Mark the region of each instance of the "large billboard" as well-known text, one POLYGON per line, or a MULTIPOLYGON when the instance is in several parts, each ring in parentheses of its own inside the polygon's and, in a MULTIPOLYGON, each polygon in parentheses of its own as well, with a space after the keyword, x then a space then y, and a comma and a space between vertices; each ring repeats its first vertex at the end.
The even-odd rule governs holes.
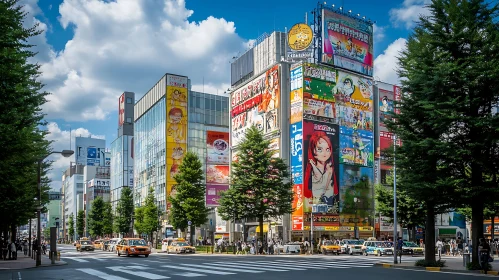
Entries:
POLYGON ((380 126, 385 127, 387 127, 386 126, 385 122, 390 120, 393 118, 394 114, 394 105, 393 107, 394 92, 386 91, 388 90, 379 89, 379 118, 380 118, 379 122, 380 126))
POLYGON ((364 111, 354 108, 347 106, 337 105, 337 113, 339 125, 354 129, 355 130, 364 130, 373 131, 374 127, 373 122, 373 113, 369 111, 364 111))
POLYGON ((340 71, 338 71, 338 83, 335 89, 335 100, 338 105, 347 106, 364 111, 373 112, 373 82, 372 80, 348 73, 340 71))
POLYGON ((227 132, 211 131, 207 131, 207 163, 213 164, 229 164, 230 160, 229 155, 229 133, 227 132))
POLYGON ((338 125, 305 120, 303 122, 304 157, 305 169, 303 181, 303 191, 305 199, 304 212, 310 212, 312 204, 328 204, 328 213, 338 213, 339 202, 338 173, 339 165, 337 160, 339 155, 339 137, 340 133, 338 125))
POLYGON ((331 101, 325 100, 320 100, 312 98, 312 95, 307 92, 304 93, 303 106, 303 118, 308 120, 324 122, 333 123, 337 124, 336 115, 337 117, 336 107, 335 103, 331 101))
POLYGON ((373 168, 340 164, 339 172, 340 190, 340 209, 341 213, 346 215, 353 214, 363 218, 369 217, 370 211, 372 210, 373 178, 373 168))
POLYGON ((322 13, 322 39, 323 45, 321 62, 369 76, 373 76, 373 63, 374 59, 373 48, 373 25, 359 18, 358 19, 329 10, 323 8, 322 13))
POLYGON ((237 146, 244 137, 246 130, 254 124, 266 134, 277 131, 279 127, 278 118, 278 113, 280 98, 279 66, 275 65, 263 74, 253 80, 237 90, 231 96, 231 105, 232 137, 230 145, 237 146))
POLYGON ((227 165, 207 165, 206 174, 206 183, 221 184, 229 184, 229 166, 227 165))
POLYGON ((206 187, 206 206, 211 207, 215 207, 219 206, 220 193, 229 189, 229 185, 223 185, 207 184, 206 187))
POLYGON ((117 125, 122 126, 125 120, 124 120, 125 102, 125 93, 123 93, 119 98, 119 111, 118 109, 119 115, 118 120, 119 124, 117 125))
POLYGON ((344 164, 364 166, 369 167, 373 167, 374 163, 374 154, 373 133, 369 131, 361 130, 354 130, 350 128, 341 126, 340 129, 340 154, 339 159, 340 163, 344 164))
POLYGON ((338 80, 337 71, 330 67, 324 66, 320 66, 315 64, 303 63, 304 91, 311 95, 310 98, 322 100, 335 101, 335 93, 334 89, 336 85, 338 80))
POLYGON ((166 78, 166 133, 166 152, 167 196, 172 195, 172 186, 176 184, 174 177, 179 171, 179 167, 187 150, 187 103, 188 91, 187 87, 188 83, 188 77, 172 75, 168 74, 166 78))

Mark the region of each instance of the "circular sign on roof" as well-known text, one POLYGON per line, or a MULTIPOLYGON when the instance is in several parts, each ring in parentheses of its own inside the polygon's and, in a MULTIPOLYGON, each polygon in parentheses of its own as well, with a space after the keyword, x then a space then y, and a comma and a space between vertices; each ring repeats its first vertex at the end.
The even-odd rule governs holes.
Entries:
POLYGON ((310 26, 306 24, 302 23, 298 23, 291 28, 288 33, 288 45, 292 50, 297 51, 302 51, 306 49, 311 45, 313 38, 313 32, 310 26))

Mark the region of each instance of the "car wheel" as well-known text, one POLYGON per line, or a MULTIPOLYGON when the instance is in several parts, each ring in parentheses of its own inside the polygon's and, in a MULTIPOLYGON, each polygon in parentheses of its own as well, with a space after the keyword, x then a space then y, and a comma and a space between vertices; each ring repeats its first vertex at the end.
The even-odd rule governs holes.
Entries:
POLYGON ((376 254, 379 258, 381 256, 381 252, 379 251, 378 250, 376 254))
POLYGON ((129 257, 130 255, 128 250, 126 250, 126 257, 129 257))
POLYGON ((117 255, 120 256, 122 255, 120 253, 118 249, 117 251, 117 255))
POLYGON ((146 258, 150 255, 148 254, 144 255, 145 257, 146 258))

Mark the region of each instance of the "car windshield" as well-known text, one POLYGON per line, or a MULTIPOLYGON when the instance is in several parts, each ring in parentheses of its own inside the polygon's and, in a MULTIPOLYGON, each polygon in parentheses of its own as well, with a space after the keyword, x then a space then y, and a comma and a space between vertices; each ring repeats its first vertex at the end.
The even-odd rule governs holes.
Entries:
POLYGON ((178 245, 176 246, 188 246, 188 244, 184 242, 180 242, 176 244, 178 245))
POLYGON ((362 242, 358 240, 347 240, 347 244, 358 245, 360 245, 364 243, 360 243, 362 242))
POLYGON ((404 242, 404 245, 407 247, 420 247, 418 245, 413 242, 404 242))
POLYGON ((129 245, 132 246, 146 246, 146 244, 144 240, 129 240, 129 245))
POLYGON ((88 241, 81 241, 81 244, 84 245, 88 245, 91 243, 88 241))
POLYGON ((325 241, 324 245, 327 246, 334 245, 332 241, 325 241))

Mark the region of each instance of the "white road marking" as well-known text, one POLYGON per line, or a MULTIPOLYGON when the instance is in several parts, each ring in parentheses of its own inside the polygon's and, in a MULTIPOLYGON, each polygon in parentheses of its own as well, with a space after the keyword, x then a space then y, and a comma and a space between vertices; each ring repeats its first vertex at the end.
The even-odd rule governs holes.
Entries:
POLYGON ((248 268, 254 267, 258 270, 273 271, 277 271, 282 272, 292 270, 306 270, 304 269, 294 269, 286 268, 286 270, 282 269, 269 268, 265 268, 261 267, 261 265, 250 263, 230 264, 225 263, 221 262, 217 262, 215 263, 203 263, 207 265, 214 264, 221 266, 232 267, 238 268, 236 267, 241 267, 241 265, 244 267, 250 267, 248 268))
POLYGON ((205 265, 189 264, 185 264, 185 263, 181 265, 187 266, 203 268, 209 269, 213 269, 225 271, 243 272, 250 273, 261 273, 265 271, 254 269, 256 270, 252 270, 240 268, 233 268, 221 267, 217 266, 217 264, 212 263, 209 265, 205 265))
POLYGON ((188 272, 184 273, 173 273, 171 274, 185 277, 193 277, 206 276, 205 274, 201 274, 195 273, 188 272))
POLYGON ((108 274, 94 269, 86 268, 82 268, 84 269, 75 269, 83 272, 100 278, 106 280, 129 280, 129 279, 121 277, 108 274))
POLYGON ((108 269, 115 271, 132 275, 149 279, 167 279, 171 277, 169 277, 160 275, 147 272, 139 271, 133 271, 129 269, 146 269, 148 268, 137 266, 116 266, 114 267, 105 267, 108 269))
POLYGON ((288 269, 295 270, 318 269, 329 269, 324 267, 308 266, 306 264, 300 263, 293 264, 291 263, 277 263, 270 261, 257 261, 252 263, 259 263, 267 265, 271 265, 288 269), (303 267, 301 268, 296 268, 298 267, 303 267))
POLYGON ((21 276, 21 272, 18 272, 18 280, 22 280, 21 276))
POLYGON ((90 261, 79 258, 67 257, 66 257, 63 259, 68 259, 78 262, 88 262, 90 261))
POLYGON ((167 265, 163 265, 162 267, 174 269, 191 271, 198 272, 206 273, 208 274, 227 275, 234 274, 236 273, 229 272, 217 271, 202 269, 198 269, 190 267, 172 266, 167 265))

